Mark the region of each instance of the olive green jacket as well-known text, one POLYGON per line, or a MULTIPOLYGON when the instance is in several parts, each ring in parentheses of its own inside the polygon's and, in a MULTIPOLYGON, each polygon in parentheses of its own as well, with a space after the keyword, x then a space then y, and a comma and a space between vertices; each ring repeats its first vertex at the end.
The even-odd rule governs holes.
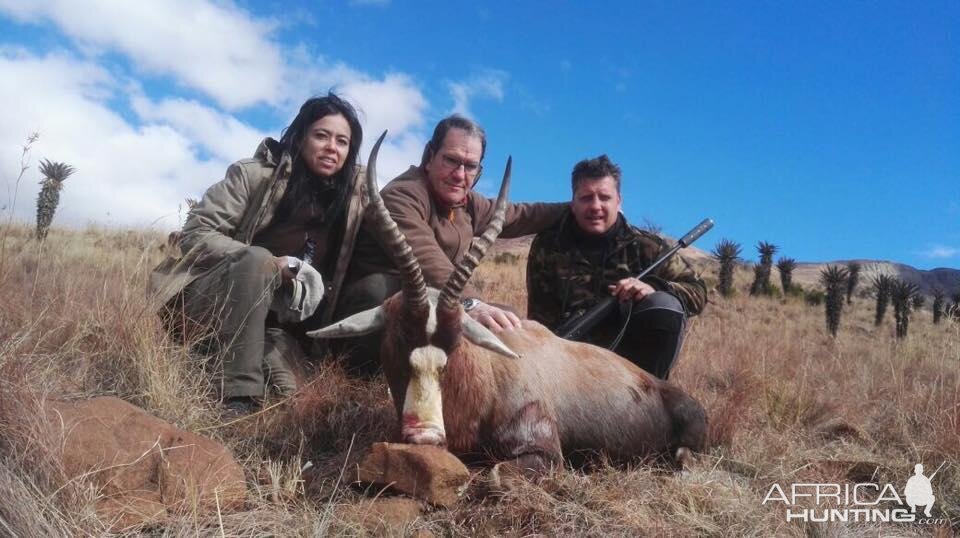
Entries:
MULTIPOLYGON (((269 225, 286 189, 292 166, 290 156, 286 154, 278 155, 279 144, 268 137, 260 143, 253 158, 237 161, 228 168, 224 179, 209 188, 201 200, 190 212, 172 254, 154 269, 149 279, 149 292, 163 305, 178 294, 191 282, 219 263, 227 254, 250 245, 254 236, 269 225)), ((337 252, 332 281, 326 283, 325 302, 322 318, 323 323, 330 322, 353 252, 354 244, 368 199, 363 174, 363 167, 358 166, 351 177, 353 187, 347 207, 344 238, 337 252)))
MULTIPOLYGON (((528 317, 541 323, 551 329, 555 329, 572 317, 580 315, 603 299, 610 296, 608 286, 624 278, 637 275, 670 248, 661 237, 629 225, 621 214, 610 236, 603 243, 602 264, 598 265, 583 254, 574 216, 569 212, 554 226, 537 235, 530 248, 527 267, 528 317)), ((706 302, 706 286, 699 276, 679 254, 675 254, 642 279, 658 291, 664 291, 678 298, 688 315, 695 315, 701 312, 706 302)))

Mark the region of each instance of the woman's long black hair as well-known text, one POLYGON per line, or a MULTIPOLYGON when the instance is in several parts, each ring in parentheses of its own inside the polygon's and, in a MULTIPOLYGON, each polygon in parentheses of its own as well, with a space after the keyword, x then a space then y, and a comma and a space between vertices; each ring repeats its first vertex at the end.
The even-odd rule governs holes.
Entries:
POLYGON ((291 217, 301 204, 317 202, 321 204, 321 220, 318 224, 333 224, 342 214, 347 204, 352 185, 351 181, 362 140, 362 130, 356 110, 350 103, 331 92, 325 96, 310 98, 302 105, 298 114, 291 123, 283 132, 279 142, 282 152, 289 154, 293 161, 291 175, 288 181, 288 185, 275 213, 278 219, 283 220, 291 217), (303 142, 311 125, 319 119, 332 114, 340 114, 347 120, 351 133, 348 152, 342 168, 328 181, 320 181, 306 165, 301 155, 303 142))

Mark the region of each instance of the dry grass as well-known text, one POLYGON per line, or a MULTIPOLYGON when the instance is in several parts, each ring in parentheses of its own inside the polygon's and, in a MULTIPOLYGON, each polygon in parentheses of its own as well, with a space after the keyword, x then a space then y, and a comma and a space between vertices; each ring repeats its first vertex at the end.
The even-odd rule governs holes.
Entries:
MULTIPOLYGON (((933 483, 937 498, 936 513, 959 521, 960 501, 960 323, 931 324, 929 313, 916 314, 905 342, 893 338, 892 318, 882 328, 873 328, 871 303, 863 299, 844 311, 838 338, 827 337, 822 310, 795 299, 755 299, 743 292, 752 275, 738 274, 739 294, 727 300, 714 296, 705 313, 692 323, 674 380, 702 401, 709 414, 711 448, 682 476, 648 466, 557 472, 541 484, 523 483, 503 497, 482 497, 479 486, 454 510, 428 512, 411 526, 390 531, 399 536, 425 529, 439 535, 581 535, 848 536, 868 534, 926 535, 931 528, 888 524, 786 524, 781 506, 760 504, 771 484, 818 480, 869 480, 861 475, 879 466, 878 480, 902 486, 916 461, 932 469, 946 461, 933 483)), ((312 365, 312 382, 295 396, 252 420, 222 427, 203 359, 165 336, 144 292, 147 274, 163 255, 161 234, 97 229, 78 231, 52 230, 41 253, 29 227, 16 224, 2 228, 5 261, 0 276, 0 497, 0 536, 104 535, 106 527, 92 512, 97 493, 64 479, 55 451, 33 421, 39 395, 80 397, 112 393, 184 428, 218 439, 232 448, 246 470, 251 501, 246 511, 209 520, 184 515, 161 528, 146 529, 151 535, 298 536, 368 533, 353 516, 369 494, 347 486, 355 464, 370 443, 385 438, 395 425, 383 382, 349 379, 334 360, 312 365)), ((525 311, 524 259, 484 263, 473 280, 490 299, 525 311)))

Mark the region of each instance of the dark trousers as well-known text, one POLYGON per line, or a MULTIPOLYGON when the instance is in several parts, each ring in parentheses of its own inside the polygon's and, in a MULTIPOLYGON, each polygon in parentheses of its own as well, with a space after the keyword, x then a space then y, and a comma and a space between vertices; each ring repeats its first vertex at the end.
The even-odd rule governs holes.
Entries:
MULTIPOLYGON (((340 320, 362 311, 382 305, 385 300, 401 289, 401 282, 399 278, 385 273, 375 273, 364 277, 345 286, 334 314, 333 320, 340 320)), ((378 371, 382 333, 378 331, 371 334, 358 337, 330 340, 331 349, 336 353, 346 356, 348 370, 353 374, 370 375, 378 371)))
POLYGON ((678 299, 669 293, 658 291, 646 297, 641 302, 623 306, 619 310, 614 312, 602 323, 588 334, 584 340, 607 349, 627 323, 621 341, 612 351, 624 357, 658 378, 667 379, 681 348, 686 321, 686 316, 682 305, 678 299))

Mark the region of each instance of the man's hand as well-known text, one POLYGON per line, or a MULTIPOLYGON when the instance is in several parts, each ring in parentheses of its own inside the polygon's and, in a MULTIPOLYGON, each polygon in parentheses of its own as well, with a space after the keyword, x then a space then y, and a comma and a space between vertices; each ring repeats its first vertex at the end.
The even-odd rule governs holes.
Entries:
POLYGON ((631 300, 638 302, 647 296, 655 292, 654 288, 638 279, 631 277, 620 280, 614 285, 607 286, 613 296, 617 297, 619 301, 624 302, 631 300))
POLYGON ((518 329, 521 327, 520 319, 512 312, 487 304, 482 301, 466 313, 471 317, 493 331, 509 330, 518 329))
POLYGON ((289 261, 290 257, 284 256, 279 257, 275 257, 274 262, 281 276, 283 282, 287 282, 292 281, 296 277, 296 273, 289 266, 289 261))

